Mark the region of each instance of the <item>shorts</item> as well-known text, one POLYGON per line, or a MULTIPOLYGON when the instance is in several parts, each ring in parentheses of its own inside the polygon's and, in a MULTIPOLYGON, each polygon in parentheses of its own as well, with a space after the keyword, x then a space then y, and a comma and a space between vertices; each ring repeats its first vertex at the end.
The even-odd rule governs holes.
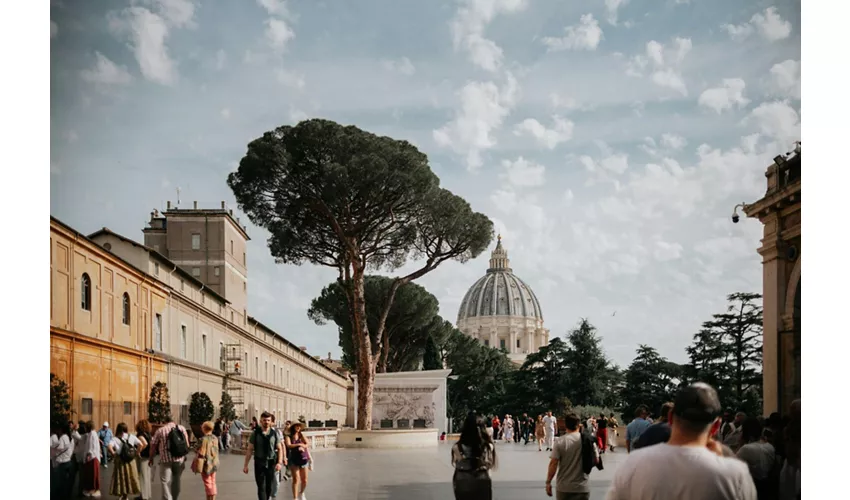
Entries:
POLYGON ((216 473, 214 472, 210 474, 201 474, 204 486, 206 496, 212 496, 217 495, 216 473))

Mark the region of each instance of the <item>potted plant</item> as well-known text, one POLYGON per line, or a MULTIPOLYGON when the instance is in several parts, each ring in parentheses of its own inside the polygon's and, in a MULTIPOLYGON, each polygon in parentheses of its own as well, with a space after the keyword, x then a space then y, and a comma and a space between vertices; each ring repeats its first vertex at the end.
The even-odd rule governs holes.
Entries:
POLYGON ((211 400, 207 394, 202 392, 195 392, 190 396, 189 413, 189 421, 191 429, 196 438, 200 439, 203 435, 201 426, 204 422, 212 420, 215 414, 215 409, 211 400))
POLYGON ((167 420, 171 418, 171 411, 169 393, 166 383, 162 382, 156 382, 151 389, 148 404, 148 419, 152 425, 153 432, 163 426, 167 420))
POLYGON ((234 421, 236 419, 236 415, 235 406, 231 397, 226 391, 223 390, 220 403, 219 414, 220 418, 225 421, 230 422, 234 421))

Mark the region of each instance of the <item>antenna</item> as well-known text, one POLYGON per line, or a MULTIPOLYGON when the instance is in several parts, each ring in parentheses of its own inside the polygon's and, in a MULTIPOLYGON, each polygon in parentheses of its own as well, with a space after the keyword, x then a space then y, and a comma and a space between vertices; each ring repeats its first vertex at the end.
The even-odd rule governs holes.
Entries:
POLYGON ((180 198, 181 188, 179 187, 176 188, 177 194, 177 205, 179 208, 180 202, 180 198))

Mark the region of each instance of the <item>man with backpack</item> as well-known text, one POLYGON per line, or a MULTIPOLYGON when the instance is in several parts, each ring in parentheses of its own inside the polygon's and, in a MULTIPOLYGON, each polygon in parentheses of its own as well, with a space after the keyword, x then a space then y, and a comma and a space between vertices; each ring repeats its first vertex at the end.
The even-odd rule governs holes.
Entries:
POLYGON ((249 443, 245 457, 243 472, 248 475, 249 469, 248 464, 253 456, 254 462, 254 473, 258 491, 258 500, 268 500, 276 494, 277 473, 285 466, 286 460, 283 450, 283 444, 277 431, 271 427, 272 415, 267 412, 262 412, 259 425, 255 427, 249 439, 249 443))
POLYGON ((189 439, 186 429, 181 425, 174 423, 170 417, 166 417, 165 425, 156 431, 150 445, 150 450, 149 466, 153 466, 155 455, 160 454, 160 476, 163 492, 163 500, 179 500, 182 473, 185 468, 185 458, 189 452, 189 439))
POLYGON ((589 470, 585 468, 587 445, 591 446, 591 453, 593 445, 589 437, 583 436, 579 429, 580 419, 573 413, 564 416, 565 434, 555 442, 550 458, 546 483, 546 492, 548 496, 553 496, 552 480, 557 475, 557 481, 555 489, 558 500, 589 500, 590 494, 588 479, 589 470))

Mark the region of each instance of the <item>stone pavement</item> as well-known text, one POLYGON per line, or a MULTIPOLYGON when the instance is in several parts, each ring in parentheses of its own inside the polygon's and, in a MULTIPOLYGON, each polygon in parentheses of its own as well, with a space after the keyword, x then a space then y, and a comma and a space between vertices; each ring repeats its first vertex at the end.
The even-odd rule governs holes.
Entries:
MULTIPOLYGON (((450 443, 442 443, 434 450, 371 450, 333 449, 314 451, 315 470, 310 472, 307 496, 310 500, 452 500, 450 443)), ((526 500, 547 498, 544 488, 548 459, 547 452, 538 452, 536 446, 500 442, 497 446, 499 467, 492 475, 494 482, 494 500, 526 500)), ((219 500, 257 498, 252 464, 248 476, 242 473, 243 456, 223 454, 217 478, 219 500)), ((603 460, 605 467, 604 471, 594 470, 590 477, 591 500, 603 500, 618 464, 626 459, 625 449, 619 447, 615 453, 605 453, 603 460)), ((187 468, 183 475, 181 500, 205 500, 201 477, 190 472, 187 468)), ((292 499, 290 482, 282 482, 278 500, 292 499)), ((153 500, 161 500, 161 489, 155 472, 152 484, 153 500)), ((108 492, 111 469, 102 470, 102 492, 108 492)), ((110 499, 116 498, 105 494, 101 498, 110 499)))

